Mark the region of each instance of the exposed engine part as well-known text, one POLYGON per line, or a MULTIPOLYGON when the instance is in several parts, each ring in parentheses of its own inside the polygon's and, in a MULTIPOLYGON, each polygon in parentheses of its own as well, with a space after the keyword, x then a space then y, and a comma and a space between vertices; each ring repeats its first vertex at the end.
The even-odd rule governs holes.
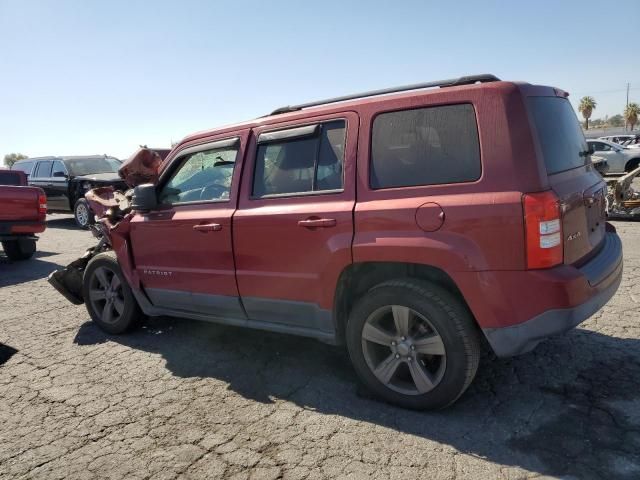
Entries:
POLYGON ((98 240, 98 244, 90 248, 80 257, 62 269, 55 271, 49 275, 48 282, 60 293, 71 302, 78 305, 84 303, 82 288, 84 271, 88 263, 95 255, 112 249, 110 231, 115 228, 131 210, 130 204, 133 190, 129 190, 125 194, 115 191, 112 186, 90 190, 85 196, 92 209, 99 218, 96 224, 90 226, 91 232, 98 240))

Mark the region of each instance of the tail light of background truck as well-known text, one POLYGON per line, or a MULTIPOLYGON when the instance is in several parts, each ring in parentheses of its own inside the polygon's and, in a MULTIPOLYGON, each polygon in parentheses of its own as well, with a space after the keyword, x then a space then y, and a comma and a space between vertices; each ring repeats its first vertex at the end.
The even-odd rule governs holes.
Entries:
POLYGON ((552 267, 563 263, 563 240, 559 198, 551 191, 526 194, 522 198, 524 214, 526 250, 526 263, 528 269, 539 269, 552 267))
POLYGON ((39 220, 43 221, 46 219, 47 207, 47 199, 45 193, 40 193, 38 199, 38 214, 39 220))

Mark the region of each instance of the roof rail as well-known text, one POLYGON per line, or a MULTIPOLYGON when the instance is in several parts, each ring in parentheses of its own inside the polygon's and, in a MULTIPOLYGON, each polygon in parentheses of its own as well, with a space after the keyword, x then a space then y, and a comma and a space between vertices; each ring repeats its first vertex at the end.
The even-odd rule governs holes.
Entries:
POLYGON ((375 96, 407 91, 436 87, 440 88, 464 85, 468 85, 476 83, 499 81, 501 80, 492 74, 481 74, 479 75, 465 76, 454 79, 443 80, 431 82, 408 85, 377 90, 343 96, 291 106, 284 106, 272 111, 270 115, 274 115, 296 111, 306 108, 327 104, 341 102, 355 99, 375 96))

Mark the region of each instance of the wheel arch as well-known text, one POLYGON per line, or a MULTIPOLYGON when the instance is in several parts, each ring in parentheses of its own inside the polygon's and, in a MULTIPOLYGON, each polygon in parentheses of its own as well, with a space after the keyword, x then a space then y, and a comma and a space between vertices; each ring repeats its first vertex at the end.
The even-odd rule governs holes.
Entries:
POLYGON ((336 332, 336 343, 344 344, 347 319, 357 299, 374 286, 389 280, 404 278, 414 278, 427 281, 440 286, 456 296, 469 311, 476 323, 475 318, 459 287, 450 275, 442 269, 433 265, 403 262, 362 262, 351 264, 344 268, 339 277, 337 282, 334 299, 334 321, 336 332))
POLYGON ((629 172, 640 166, 640 157, 634 157, 626 162, 624 170, 626 171, 624 172, 629 172))

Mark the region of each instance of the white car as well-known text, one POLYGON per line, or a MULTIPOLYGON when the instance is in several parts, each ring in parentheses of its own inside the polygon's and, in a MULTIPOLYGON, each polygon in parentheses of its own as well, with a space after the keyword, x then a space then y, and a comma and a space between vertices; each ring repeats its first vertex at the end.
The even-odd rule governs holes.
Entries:
POLYGON ((609 167, 609 173, 623 173, 632 171, 640 166, 640 149, 636 148, 627 148, 616 143, 600 139, 588 139, 587 142, 592 153, 605 159, 609 167))

